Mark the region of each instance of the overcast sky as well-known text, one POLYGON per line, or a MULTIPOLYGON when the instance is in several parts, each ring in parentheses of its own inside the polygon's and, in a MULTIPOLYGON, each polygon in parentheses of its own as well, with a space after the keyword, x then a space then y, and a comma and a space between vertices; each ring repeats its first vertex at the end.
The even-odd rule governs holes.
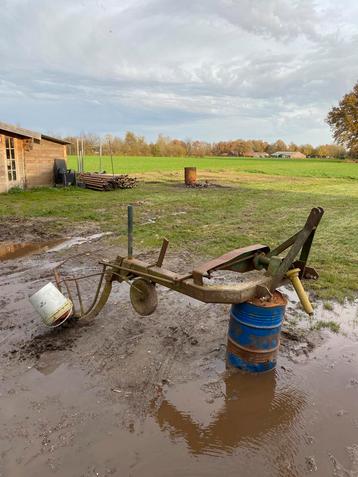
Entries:
POLYGON ((121 135, 128 129, 152 139, 160 133, 181 138, 197 138, 210 141, 234 138, 261 138, 272 141, 278 138, 299 143, 309 142, 315 144, 331 141, 329 129, 324 120, 327 112, 358 79, 358 0, 43 0, 0 0, 0 119, 32 129, 59 134, 76 134, 82 132, 113 133, 121 135))

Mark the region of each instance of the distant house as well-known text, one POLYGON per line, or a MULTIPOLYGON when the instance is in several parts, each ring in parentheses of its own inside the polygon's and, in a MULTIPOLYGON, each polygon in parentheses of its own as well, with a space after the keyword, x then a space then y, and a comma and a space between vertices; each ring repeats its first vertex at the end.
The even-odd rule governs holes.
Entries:
POLYGON ((14 187, 30 188, 36 186, 44 186, 53 185, 54 181, 53 167, 54 165, 54 159, 67 159, 66 146, 68 142, 63 140, 1 122, 0 123, 0 192, 6 192, 14 187))
POLYGON ((269 154, 265 152, 250 152, 244 155, 247 157, 259 157, 257 158, 264 157, 269 157, 269 154))
POLYGON ((271 157, 290 158, 306 158, 306 155, 298 151, 278 151, 276 152, 271 154, 271 157))

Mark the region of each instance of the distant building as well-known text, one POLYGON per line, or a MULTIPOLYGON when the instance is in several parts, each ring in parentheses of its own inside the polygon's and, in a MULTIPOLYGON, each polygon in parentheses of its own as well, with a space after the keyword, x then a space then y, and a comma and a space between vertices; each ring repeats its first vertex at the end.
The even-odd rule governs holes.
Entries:
POLYGON ((68 142, 63 140, 1 122, 0 123, 0 192, 6 192, 14 187, 30 188, 36 186, 48 186, 54 184, 54 159, 67 159, 66 146, 68 142))
POLYGON ((271 154, 271 157, 290 158, 306 158, 306 155, 298 151, 278 151, 276 152, 271 154))
POLYGON ((265 157, 269 157, 269 154, 265 152, 250 152, 245 154, 246 157, 259 157, 257 158, 265 157))
POLYGON ((240 153, 237 151, 230 150, 229 152, 220 153, 219 155, 223 157, 268 157, 270 156, 268 153, 264 152, 255 152, 251 151, 251 152, 240 153))

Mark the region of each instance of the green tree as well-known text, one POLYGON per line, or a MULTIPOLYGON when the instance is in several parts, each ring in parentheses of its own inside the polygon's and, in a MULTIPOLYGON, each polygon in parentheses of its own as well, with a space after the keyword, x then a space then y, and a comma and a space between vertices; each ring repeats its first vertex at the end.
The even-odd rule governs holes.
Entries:
POLYGON ((314 149, 312 145, 310 144, 304 144, 299 147, 300 152, 301 152, 307 156, 313 155, 314 151, 314 149))
POLYGON ((251 142, 253 152, 266 152, 267 148, 269 144, 266 141, 254 139, 254 140, 249 141, 251 142))
POLYGON ((232 152, 236 153, 236 155, 240 156, 244 156, 249 153, 252 152, 252 145, 250 141, 247 141, 240 139, 237 140, 232 142, 231 148, 232 152))
POLYGON ((291 141, 289 145, 287 147, 289 152, 290 151, 295 152, 299 150, 299 148, 295 143, 291 141))
POLYGON ((270 155, 271 154, 275 152, 287 151, 287 146, 285 142, 283 140, 279 139, 277 141, 272 144, 269 145, 267 149, 267 151, 270 155))
POLYGON ((354 86, 352 91, 346 94, 340 101, 338 106, 333 107, 328 114, 326 120, 332 131, 334 139, 337 143, 342 145, 349 149, 351 154, 358 154, 358 81, 354 86))

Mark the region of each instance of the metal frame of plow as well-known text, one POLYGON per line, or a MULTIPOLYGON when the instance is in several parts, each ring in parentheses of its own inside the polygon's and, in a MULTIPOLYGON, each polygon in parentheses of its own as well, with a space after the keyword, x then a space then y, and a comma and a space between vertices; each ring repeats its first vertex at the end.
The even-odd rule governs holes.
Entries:
MULTIPOLYGON (((64 284, 71 300, 69 281, 75 281, 80 310, 75 310, 75 317, 92 319, 98 314, 106 303, 111 292, 113 282, 127 282, 140 295, 144 291, 137 289, 134 280, 140 278, 152 284, 158 284, 206 303, 221 303, 232 304, 245 302, 256 297, 267 299, 271 297, 274 290, 287 281, 290 276, 289 271, 298 271, 299 279, 318 279, 318 274, 314 269, 307 266, 307 261, 315 232, 324 212, 322 208, 318 207, 312 209, 303 228, 287 240, 272 250, 266 245, 257 244, 233 250, 219 257, 199 265, 189 273, 182 275, 166 269, 162 267, 169 241, 164 238, 157 262, 152 264, 137 259, 132 256, 133 246, 133 211, 132 206, 128 206, 128 257, 117 256, 113 261, 100 261, 104 269, 98 274, 100 278, 95 295, 88 309, 84 309, 79 286, 79 280, 95 274, 74 278, 61 279, 58 269, 55 273, 56 281, 59 288, 64 284), (256 270, 258 273, 238 283, 214 284, 207 283, 218 270, 223 270, 235 272, 242 274, 256 270), (281 257, 284 251, 288 251, 285 257, 281 257), (299 253, 299 260, 294 261, 299 253)), ((304 305, 304 300, 295 286, 302 304, 304 305)))

